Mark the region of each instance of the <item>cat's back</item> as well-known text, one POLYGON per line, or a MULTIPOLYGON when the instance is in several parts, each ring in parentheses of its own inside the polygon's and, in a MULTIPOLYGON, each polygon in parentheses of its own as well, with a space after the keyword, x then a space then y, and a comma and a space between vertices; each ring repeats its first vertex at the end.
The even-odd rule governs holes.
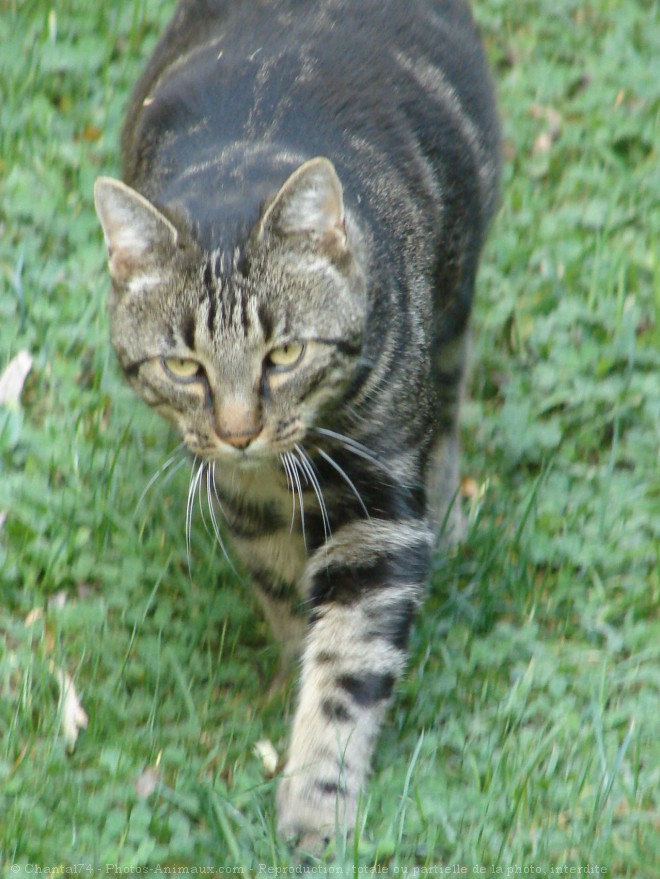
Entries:
POLYGON ((345 181, 364 172, 365 163, 397 164, 404 170, 422 161, 433 166, 440 155, 459 164, 468 158, 480 175, 485 215, 492 212, 497 171, 493 156, 498 135, 494 103, 485 61, 469 8, 460 0, 186 0, 178 8, 135 92, 123 133, 124 178, 156 198, 176 175, 178 169, 216 165, 224 191, 230 189, 232 178, 245 197, 240 178, 249 179, 257 202, 268 189, 268 158, 275 152, 291 154, 287 174, 302 159, 316 155, 331 155, 345 181))
POLYGON ((181 0, 139 84, 130 116, 139 113, 138 96, 149 94, 154 85, 185 70, 199 76, 209 60, 221 62, 206 83, 212 87, 227 85, 227 72, 237 76, 242 69, 259 70, 259 84, 268 83, 274 74, 288 73, 292 79, 279 81, 280 88, 286 88, 302 80, 313 83, 315 70, 326 74, 324 85, 330 94, 341 83, 350 81, 360 95, 360 85, 377 85, 371 99, 387 94, 398 68, 411 48, 418 61, 437 65, 462 92, 476 83, 475 98, 482 92, 475 75, 464 76, 466 68, 481 62, 479 42, 476 38, 471 14, 465 0, 272 0, 181 0))

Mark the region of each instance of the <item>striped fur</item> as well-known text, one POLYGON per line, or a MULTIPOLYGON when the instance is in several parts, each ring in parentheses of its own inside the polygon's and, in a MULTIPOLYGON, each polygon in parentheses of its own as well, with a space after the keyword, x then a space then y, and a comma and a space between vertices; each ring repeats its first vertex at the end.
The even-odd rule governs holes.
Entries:
POLYGON ((112 341, 128 379, 146 402, 173 422, 201 464, 193 470, 188 510, 198 490, 206 490, 214 528, 219 520, 243 566, 251 573, 265 612, 287 656, 302 651, 299 701, 277 806, 281 833, 318 848, 340 820, 350 831, 386 706, 405 664, 408 630, 422 596, 436 535, 442 526, 447 540, 459 539, 457 420, 465 369, 469 318, 478 258, 496 201, 499 165, 498 128, 490 79, 470 12, 461 0, 183 0, 135 91, 122 136, 123 183, 102 177, 95 186, 96 205, 110 253, 112 341))

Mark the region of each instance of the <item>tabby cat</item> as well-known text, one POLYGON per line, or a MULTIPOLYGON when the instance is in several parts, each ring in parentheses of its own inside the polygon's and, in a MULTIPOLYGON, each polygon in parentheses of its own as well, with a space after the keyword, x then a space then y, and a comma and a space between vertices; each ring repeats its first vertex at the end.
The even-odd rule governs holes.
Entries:
POLYGON ((288 757, 277 795, 279 831, 316 849, 339 827, 351 828, 388 701, 405 664, 409 627, 424 592, 436 536, 441 530, 450 539, 459 535, 457 416, 465 365, 466 335, 479 254, 495 206, 499 166, 499 131, 491 82, 471 13, 461 0, 182 0, 135 91, 122 135, 123 182, 102 176, 95 185, 95 200, 110 258, 112 342, 126 376, 140 397, 174 424, 197 461, 191 497, 201 483, 241 565, 248 571, 284 654, 301 654, 299 692, 288 757))

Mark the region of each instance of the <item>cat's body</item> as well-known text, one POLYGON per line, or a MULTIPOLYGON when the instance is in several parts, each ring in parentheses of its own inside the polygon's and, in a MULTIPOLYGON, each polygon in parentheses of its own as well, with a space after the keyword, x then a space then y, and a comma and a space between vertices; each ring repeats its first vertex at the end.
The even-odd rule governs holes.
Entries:
POLYGON ((457 532, 459 517, 451 508, 458 489, 456 421, 465 357, 465 340, 479 252, 495 204, 498 170, 498 130, 490 81, 470 14, 460 0, 191 0, 180 5, 135 93, 122 138, 125 183, 100 179, 95 196, 110 253, 112 336, 120 361, 137 392, 178 426, 191 450, 207 463, 198 472, 237 555, 250 573, 283 650, 292 652, 305 631, 299 701, 285 775, 277 799, 282 832, 318 842, 339 819, 350 827, 388 698, 404 664, 408 629, 423 592, 438 526, 457 532))

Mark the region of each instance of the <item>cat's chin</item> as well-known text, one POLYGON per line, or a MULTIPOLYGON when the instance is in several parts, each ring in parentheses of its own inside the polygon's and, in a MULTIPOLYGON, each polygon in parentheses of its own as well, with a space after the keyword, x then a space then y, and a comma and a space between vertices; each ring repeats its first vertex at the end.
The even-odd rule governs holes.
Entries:
POLYGON ((264 455, 260 456, 244 456, 218 459, 243 471, 254 470, 270 466, 275 459, 273 455, 267 456, 264 455))
POLYGON ((218 466, 237 468, 241 470, 254 470, 270 466, 277 461, 277 453, 263 451, 256 453, 245 452, 239 453, 219 450, 214 453, 201 455, 205 460, 218 466))

